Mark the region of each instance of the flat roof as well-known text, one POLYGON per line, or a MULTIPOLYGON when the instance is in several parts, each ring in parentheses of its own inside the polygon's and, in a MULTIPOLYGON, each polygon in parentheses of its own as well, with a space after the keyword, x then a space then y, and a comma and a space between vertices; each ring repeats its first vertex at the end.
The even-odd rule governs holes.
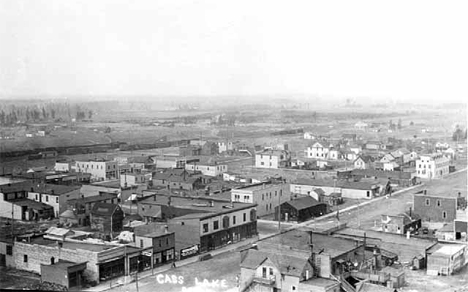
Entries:
POLYGON ((144 199, 139 202, 141 204, 168 205, 170 198, 170 203, 172 207, 176 207, 186 209, 196 210, 202 213, 214 213, 218 214, 223 213, 228 213, 233 211, 240 210, 257 206, 257 204, 246 203, 236 202, 231 202, 227 200, 217 198, 209 197, 186 197, 174 195, 157 194, 152 196, 151 196, 144 199))
MULTIPOLYGON (((324 253, 328 254, 332 257, 336 257, 343 254, 351 251, 357 248, 355 240, 338 238, 316 233, 312 233, 312 243, 315 251, 319 251, 323 249, 324 253)), ((257 243, 260 247, 266 243, 265 247, 272 244, 286 245, 298 250, 308 251, 310 250, 309 241, 309 232, 312 229, 301 229, 299 230, 294 230, 286 232, 278 236, 273 237, 257 243)))
POLYGON ((337 283, 339 282, 330 279, 318 277, 316 278, 312 278, 308 280, 300 282, 299 281, 299 285, 303 285, 319 287, 327 287, 334 286, 340 283, 337 283))
MULTIPOLYGON (((107 245, 96 244, 84 242, 77 242, 63 241, 62 244, 62 248, 64 249, 79 250, 85 250, 95 252, 100 252, 106 250, 108 250, 114 248, 119 248, 119 247, 123 248, 123 246, 107 245)), ((36 244, 46 246, 57 246, 57 244, 56 240, 52 240, 46 239, 42 237, 37 237, 35 238, 31 238, 31 244, 36 244)))
POLYGON ((270 188, 276 186, 281 185, 281 183, 265 182, 261 182, 263 183, 258 183, 250 185, 238 187, 232 190, 244 190, 255 191, 270 188))
POLYGON ((436 255, 448 255, 450 256, 459 252, 466 248, 466 246, 465 245, 455 244, 446 244, 448 245, 443 245, 438 249, 434 252, 431 254, 436 255))

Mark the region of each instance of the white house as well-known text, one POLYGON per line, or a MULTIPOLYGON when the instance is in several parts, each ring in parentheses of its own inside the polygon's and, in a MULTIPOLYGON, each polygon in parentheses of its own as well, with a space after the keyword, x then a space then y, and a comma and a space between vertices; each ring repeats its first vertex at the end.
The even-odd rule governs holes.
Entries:
POLYGON ((317 137, 310 132, 305 132, 304 135, 304 139, 308 140, 312 140, 316 138, 317 137))
POLYGON ((260 168, 272 168, 277 169, 277 168, 290 166, 291 162, 291 156, 289 151, 283 150, 265 150, 255 155, 255 167, 260 168))
POLYGON ((431 179, 434 178, 438 178, 449 173, 449 164, 450 160, 441 153, 436 153, 432 154, 421 155, 420 157, 416 162, 416 168, 417 176, 421 178, 431 179))
POLYGON ((366 130, 369 125, 367 123, 360 121, 358 122, 353 126, 357 129, 360 130, 366 130))
POLYGON ((228 171, 228 169, 227 165, 223 164, 194 164, 190 163, 185 165, 185 169, 188 171, 200 171, 203 175, 216 177, 217 176, 221 176, 224 172, 228 171))
POLYGON ((234 149, 232 141, 219 141, 221 142, 217 142, 218 148, 219 153, 227 152, 228 151, 232 151, 234 149))
POLYGON ((329 148, 325 146, 318 142, 317 142, 312 145, 312 146, 307 148, 306 153, 306 157, 309 158, 317 158, 326 159, 329 151, 329 148))

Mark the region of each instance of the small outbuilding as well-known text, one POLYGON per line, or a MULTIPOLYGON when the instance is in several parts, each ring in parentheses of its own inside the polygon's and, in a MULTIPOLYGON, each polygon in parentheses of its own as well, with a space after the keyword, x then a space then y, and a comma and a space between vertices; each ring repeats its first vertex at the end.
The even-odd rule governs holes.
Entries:
POLYGON ((53 257, 50 265, 41 264, 41 282, 46 282, 58 284, 64 286, 68 289, 73 288, 80 288, 83 283, 83 274, 86 267, 86 262, 80 263, 75 263, 61 260, 53 263, 53 257))

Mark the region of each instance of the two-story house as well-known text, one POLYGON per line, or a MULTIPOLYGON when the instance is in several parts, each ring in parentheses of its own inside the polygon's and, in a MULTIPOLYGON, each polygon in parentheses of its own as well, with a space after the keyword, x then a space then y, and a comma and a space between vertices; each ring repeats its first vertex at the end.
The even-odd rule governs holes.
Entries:
POLYGON ((323 145, 325 144, 317 142, 311 146, 306 149, 306 157, 308 158, 323 159, 327 159, 329 150, 329 148, 323 145))
POLYGON ((91 179, 96 181, 100 181, 119 178, 119 169, 117 161, 113 161, 102 159, 94 159, 96 160, 76 161, 75 166, 75 171, 80 172, 91 173, 91 179))
POLYGON ((280 168, 287 167, 291 165, 291 156, 289 150, 265 150, 259 153, 256 153, 255 158, 255 167, 260 168, 271 168, 275 169, 280 168))
POLYGON ((417 176, 421 178, 430 179, 438 178, 443 176, 449 173, 449 165, 450 159, 446 157, 441 153, 435 153, 431 154, 421 155, 416 162, 416 166, 417 176))
POLYGON ((80 192, 81 186, 71 186, 51 184, 40 184, 35 188, 33 188, 28 191, 28 198, 31 200, 44 203, 53 207, 54 211, 54 217, 59 217, 59 213, 60 214, 67 210, 67 204, 68 200, 80 198, 80 192))
POLYGON ((355 169, 372 169, 373 167, 374 160, 372 156, 366 155, 359 155, 356 159, 353 164, 355 169))

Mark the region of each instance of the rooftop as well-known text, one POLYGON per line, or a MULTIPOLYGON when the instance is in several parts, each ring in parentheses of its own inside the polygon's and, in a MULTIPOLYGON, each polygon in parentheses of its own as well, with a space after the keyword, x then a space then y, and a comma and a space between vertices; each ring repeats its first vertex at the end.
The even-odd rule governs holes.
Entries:
POLYGON ((77 199, 71 199, 67 201, 69 205, 76 203, 82 203, 86 204, 87 203, 98 202, 107 200, 115 198, 117 198, 117 194, 107 193, 105 193, 101 192, 100 195, 92 196, 85 197, 77 199))
MULTIPOLYGON (((313 233, 312 236, 313 250, 318 251, 323 250, 324 253, 329 254, 332 258, 349 252, 357 248, 354 240, 338 238, 317 233, 313 233)), ((301 230, 294 230, 284 233, 279 236, 275 236, 258 243, 258 246, 273 244, 278 244, 305 251, 310 251, 309 240, 309 235, 307 231, 312 229, 303 229, 301 230)))
MULTIPOLYGON (((102 252, 102 251, 111 249, 116 248, 122 248, 123 250, 123 246, 109 245, 99 244, 95 244, 83 242, 79 242, 63 241, 62 244, 62 249, 77 250, 85 250, 93 252, 102 252)), ((46 239, 42 237, 34 237, 36 238, 31 238, 31 244, 34 244, 46 246, 57 246, 57 242, 56 240, 52 240, 46 239)))
POLYGON ((195 210, 201 213, 214 213, 218 214, 223 213, 228 213, 237 210, 241 210, 249 208, 256 206, 256 204, 245 203, 237 202, 232 202, 225 200, 217 198, 209 197, 186 197, 182 196, 159 194, 157 194, 150 197, 144 199, 139 202, 141 204, 164 205, 168 205, 170 200, 170 206, 179 208, 195 210))
POLYGON ((309 196, 305 197, 304 197, 296 199, 283 203, 284 204, 288 204, 295 208, 296 210, 300 210, 305 209, 318 205, 324 204, 309 196))
POLYGON ((455 254, 465 249, 466 247, 465 245, 457 244, 446 244, 448 245, 443 245, 433 253, 431 254, 436 255, 446 255, 450 256, 455 254))
POLYGON ((53 207, 44 203, 28 199, 18 199, 9 201, 15 205, 28 207, 29 208, 38 210, 53 209, 53 207))
POLYGON ((254 249, 248 249, 243 257, 240 265, 242 268, 255 269, 260 265, 267 260, 271 260, 283 275, 287 275, 299 277, 304 269, 304 267, 307 263, 308 259, 305 257, 298 257, 292 256, 280 250, 276 252, 268 251, 261 251, 254 249))

